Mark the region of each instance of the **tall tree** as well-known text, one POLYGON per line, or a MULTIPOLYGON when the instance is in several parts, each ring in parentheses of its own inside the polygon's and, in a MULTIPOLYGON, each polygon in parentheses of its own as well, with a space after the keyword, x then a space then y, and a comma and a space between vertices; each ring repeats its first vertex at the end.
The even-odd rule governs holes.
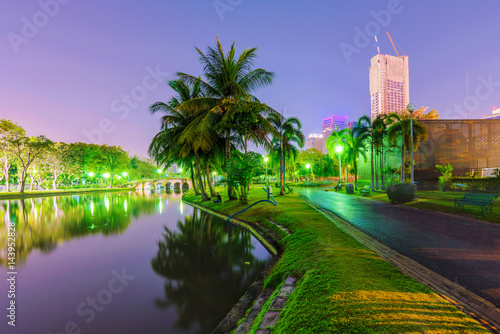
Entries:
POLYGON ((0 160, 2 171, 3 177, 5 178, 6 186, 6 191, 10 191, 9 173, 12 163, 16 157, 14 153, 14 142, 16 139, 25 137, 25 131, 23 128, 9 120, 3 119, 0 122, 0 160))
POLYGON ((101 145, 100 148, 100 155, 102 170, 110 174, 110 183, 109 187, 112 189, 113 185, 114 173, 121 173, 127 166, 129 162, 129 157, 127 153, 120 147, 115 146, 101 145))
MULTIPOLYGON (((388 115, 388 124, 390 124, 387 133, 388 138, 391 142, 395 142, 399 138, 401 141, 401 182, 405 182, 405 155, 411 145, 411 133, 410 118, 401 118, 397 113, 392 113, 388 115)), ((413 150, 416 151, 420 143, 428 138, 427 128, 416 120, 413 120, 413 150)))
MULTIPOLYGON (((195 112, 193 108, 188 112, 179 107, 185 102, 202 96, 200 89, 200 82, 199 77, 195 82, 191 84, 178 80, 169 81, 169 85, 178 95, 171 98, 169 103, 157 102, 150 107, 150 110, 153 114, 159 112, 163 113, 162 120, 161 130, 153 139, 149 148, 149 154, 154 157, 157 163, 167 166, 173 163, 177 163, 178 165, 187 164, 191 165, 193 160, 195 163, 196 173, 203 201, 210 199, 206 191, 202 181, 202 172, 200 158, 200 150, 195 144, 200 138, 198 128, 190 126, 199 115, 201 109, 195 112)), ((197 190, 195 183, 193 181, 194 188, 197 190)))
MULTIPOLYGON (((336 130, 327 138, 326 137, 325 146, 328 150, 328 155, 333 159, 337 159, 337 155, 340 154, 340 161, 345 155, 345 143, 349 136, 349 129, 343 129, 339 130, 335 125, 336 130), (342 153, 336 153, 336 146, 341 146, 343 150, 342 153)), ((339 174, 339 183, 343 182, 342 181, 339 174)))
POLYGON ((26 179, 28 170, 31 164, 38 159, 45 151, 51 147, 53 143, 44 136, 32 137, 28 137, 24 136, 22 137, 18 137, 12 141, 8 149, 16 158, 20 164, 20 170, 18 171, 20 175, 20 180, 21 184, 19 190, 22 194, 24 192, 26 179))
MULTIPOLYGON (((201 110, 207 110, 195 120, 197 121, 192 125, 198 129, 201 138, 197 142, 194 137, 189 141, 196 142, 203 151, 209 151, 216 143, 218 136, 214 133, 219 131, 223 133, 225 138, 225 160, 226 169, 231 153, 231 127, 216 127, 217 123, 229 112, 224 104, 234 102, 243 97, 249 97, 251 103, 262 104, 251 94, 257 89, 271 84, 274 74, 261 68, 253 69, 257 48, 245 49, 237 58, 236 54, 235 43, 233 43, 229 51, 225 54, 219 39, 217 39, 215 48, 209 47, 205 54, 196 47, 203 70, 203 76, 206 80, 181 72, 177 73, 179 79, 192 85, 199 81, 200 88, 205 96, 192 99, 181 104, 180 108, 197 113, 201 110)), ((230 200, 234 198, 231 187, 227 187, 230 200)), ((188 131, 189 136, 196 136, 196 131, 188 131)), ((266 108, 264 112, 271 112, 270 108, 266 108)))
POLYGON ((274 137, 279 142, 280 158, 280 195, 284 195, 285 181, 284 179, 285 175, 285 159, 286 155, 291 155, 293 151, 293 143, 297 143, 300 148, 304 147, 305 137, 301 130, 302 125, 299 119, 295 117, 291 117, 286 119, 277 113, 271 113, 268 117, 270 124, 276 129, 277 133, 274 137))

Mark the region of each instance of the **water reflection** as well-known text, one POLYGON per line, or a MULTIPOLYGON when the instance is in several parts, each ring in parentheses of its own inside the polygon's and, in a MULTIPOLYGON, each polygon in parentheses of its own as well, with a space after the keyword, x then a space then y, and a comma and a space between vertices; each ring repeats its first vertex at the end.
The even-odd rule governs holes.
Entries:
MULTIPOLYGON (((23 291, 15 299, 20 306, 17 315, 23 321, 16 325, 18 332, 22 334, 63 332, 68 321, 75 321, 86 334, 103 333, 169 333, 176 334, 209 333, 221 321, 263 268, 270 255, 250 234, 183 203, 179 194, 163 192, 148 192, 90 194, 8 201, 0 201, 0 275, 7 274, 6 244, 7 228, 10 221, 16 222, 16 269, 19 273, 17 282, 23 291), (121 272, 122 268, 135 279, 120 293, 89 323, 76 310, 79 305, 109 287, 110 273, 114 270, 121 272)), ((0 333, 10 332, 7 326, 5 321, 0 327, 0 333)), ((0 285, 0 290, 8 292, 5 279, 0 285)))
POLYGON ((166 279, 164 290, 165 295, 156 299, 154 304, 159 308, 167 308, 173 305, 177 309, 178 317, 175 323, 176 328, 187 330, 193 327, 199 328, 198 333, 211 332, 218 323, 223 315, 227 313, 265 265, 266 260, 259 260, 251 253, 254 249, 250 235, 244 231, 227 224, 215 217, 194 209, 194 216, 186 217, 184 222, 179 221, 175 231, 165 227, 163 239, 158 242, 158 252, 151 262, 154 271, 166 279))
POLYGON ((149 215, 164 210, 164 196, 158 196, 159 203, 148 197, 127 193, 95 194, 37 198, 9 201, 0 201, 0 216, 2 220, 4 233, 0 233, 0 244, 2 248, 0 252, 0 263, 5 267, 8 261, 6 256, 7 234, 7 227, 9 222, 16 222, 16 253, 17 265, 22 266, 32 250, 39 250, 45 253, 50 252, 57 248, 58 243, 95 234, 100 234, 107 236, 123 233, 129 225, 132 219, 144 215, 149 215))

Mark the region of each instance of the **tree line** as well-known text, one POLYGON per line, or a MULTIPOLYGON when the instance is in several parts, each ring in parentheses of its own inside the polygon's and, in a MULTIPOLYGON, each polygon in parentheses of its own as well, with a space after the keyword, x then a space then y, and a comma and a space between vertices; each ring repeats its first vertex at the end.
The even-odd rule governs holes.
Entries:
POLYGON ((61 183, 68 185, 97 184, 108 183, 111 188, 118 177, 121 183, 129 179, 151 178, 155 176, 156 167, 153 162, 136 156, 131 157, 120 146, 98 145, 78 142, 74 143, 54 142, 43 136, 28 136, 23 128, 10 120, 2 119, 0 123, 0 164, 2 168, 0 175, 0 182, 6 186, 6 190, 10 192, 11 180, 17 182, 20 193, 25 191, 27 181, 30 181, 30 191, 36 185, 38 189, 57 189, 61 183))

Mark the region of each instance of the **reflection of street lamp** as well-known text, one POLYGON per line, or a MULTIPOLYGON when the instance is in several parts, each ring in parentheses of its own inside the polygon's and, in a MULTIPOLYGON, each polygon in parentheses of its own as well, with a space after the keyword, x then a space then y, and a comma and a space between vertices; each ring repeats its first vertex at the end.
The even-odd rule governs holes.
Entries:
POLYGON ((268 157, 264 157, 264 160, 266 164, 266 188, 268 185, 268 169, 267 167, 268 157))
POLYGON ((338 144, 335 148, 335 150, 338 154, 339 158, 339 184, 341 183, 342 175, 341 159, 340 154, 343 150, 343 147, 339 145, 338 144))
POLYGON ((415 109, 415 105, 411 103, 409 104, 408 104, 406 108, 408 112, 410 112, 411 117, 410 119, 410 123, 411 137, 410 135, 411 141, 411 184, 415 183, 414 182, 414 175, 413 156, 413 131, 412 118, 412 114, 415 109))

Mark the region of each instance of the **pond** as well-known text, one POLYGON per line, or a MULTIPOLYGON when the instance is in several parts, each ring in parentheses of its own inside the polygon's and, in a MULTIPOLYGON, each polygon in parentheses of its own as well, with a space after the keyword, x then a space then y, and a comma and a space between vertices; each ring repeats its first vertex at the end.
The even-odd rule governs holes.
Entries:
POLYGON ((6 333, 210 333, 225 316, 263 269, 270 257, 266 249, 248 232, 226 223, 222 220, 183 203, 180 194, 146 193, 100 193, 4 201, 0 201, 1 232, 0 241, 1 280, 0 285, 1 316, 0 333, 6 333), (11 286, 8 250, 8 224, 15 222, 16 231, 15 286, 11 286), (8 325, 7 309, 11 300, 15 301, 15 327, 8 325), (15 289, 15 298, 8 296, 10 289, 15 289))

